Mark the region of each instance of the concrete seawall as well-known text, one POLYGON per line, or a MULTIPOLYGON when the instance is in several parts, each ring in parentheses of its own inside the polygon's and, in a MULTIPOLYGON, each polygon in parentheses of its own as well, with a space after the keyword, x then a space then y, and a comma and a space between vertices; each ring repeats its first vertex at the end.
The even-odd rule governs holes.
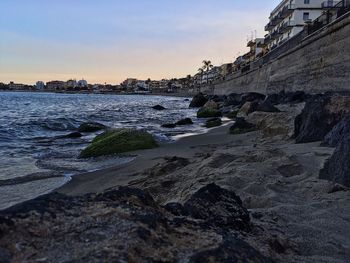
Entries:
POLYGON ((210 94, 223 95, 232 93, 257 92, 268 94, 279 92, 283 90, 288 91, 293 91, 302 90, 308 93, 317 93, 331 90, 336 91, 350 90, 350 12, 343 17, 332 23, 304 39, 299 45, 278 57, 274 60, 260 67, 228 81, 204 88, 202 91, 210 94))

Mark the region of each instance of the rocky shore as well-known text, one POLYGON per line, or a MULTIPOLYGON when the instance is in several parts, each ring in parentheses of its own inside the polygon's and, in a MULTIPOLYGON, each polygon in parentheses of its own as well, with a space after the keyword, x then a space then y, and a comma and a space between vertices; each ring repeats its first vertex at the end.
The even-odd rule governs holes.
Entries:
POLYGON ((71 182, 57 191, 0 212, 0 262, 219 262, 346 262, 350 257, 350 125, 350 97, 346 94, 330 94, 309 95, 302 92, 273 94, 268 96, 255 93, 208 96, 200 94, 193 98, 190 107, 198 108, 198 118, 207 118, 208 127, 220 126, 222 117, 233 119, 231 123, 211 130, 206 134, 183 138, 175 143, 163 145, 153 149, 136 147, 130 155, 137 156, 134 161, 126 165, 76 176, 71 182))

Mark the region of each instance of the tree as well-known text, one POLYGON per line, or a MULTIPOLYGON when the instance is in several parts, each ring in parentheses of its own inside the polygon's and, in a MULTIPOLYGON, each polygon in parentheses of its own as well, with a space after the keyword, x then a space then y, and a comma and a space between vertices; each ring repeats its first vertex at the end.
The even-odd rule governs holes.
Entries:
POLYGON ((209 60, 203 60, 203 68, 202 66, 203 71, 207 72, 206 73, 206 77, 207 77, 206 79, 208 84, 209 76, 209 74, 210 70, 214 67, 211 61, 209 60))

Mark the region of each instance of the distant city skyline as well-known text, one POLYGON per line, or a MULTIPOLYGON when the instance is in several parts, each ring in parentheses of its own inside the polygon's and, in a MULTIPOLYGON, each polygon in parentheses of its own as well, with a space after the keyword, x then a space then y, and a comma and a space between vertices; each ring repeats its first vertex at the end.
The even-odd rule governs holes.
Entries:
POLYGON ((0 83, 13 81, 21 83, 32 84, 39 80, 46 82, 52 80, 85 79, 90 83, 108 83, 117 84, 129 77, 141 79, 157 79, 177 77, 184 77, 188 74, 195 74, 203 59, 209 59, 216 65, 232 62, 237 55, 246 52, 246 39, 256 30, 258 38, 265 36, 264 27, 272 10, 280 1, 274 0, 255 0, 247 1, 219 0, 215 1, 207 0, 200 1, 194 0, 157 0, 147 1, 135 0, 126 2, 121 0, 107 0, 100 2, 89 0, 70 1, 66 0, 55 1, 33 0, 1 0, 0 5, 2 12, 0 19, 0 83))

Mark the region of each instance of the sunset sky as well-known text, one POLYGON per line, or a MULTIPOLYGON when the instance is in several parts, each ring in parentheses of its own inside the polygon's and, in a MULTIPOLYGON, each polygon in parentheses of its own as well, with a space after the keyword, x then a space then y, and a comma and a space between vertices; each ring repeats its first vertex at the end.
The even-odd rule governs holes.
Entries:
POLYGON ((7 83, 11 81, 33 84, 38 80, 66 80, 70 78, 79 79, 84 78, 90 83, 109 83, 116 84, 128 77, 157 79, 186 76, 188 74, 195 74, 203 59, 208 59, 217 65, 233 61, 237 55, 246 52, 247 37, 255 30, 260 37, 265 36, 264 27, 268 21, 269 13, 280 1, 274 0, 122 0, 0 0, 0 82, 7 83))

